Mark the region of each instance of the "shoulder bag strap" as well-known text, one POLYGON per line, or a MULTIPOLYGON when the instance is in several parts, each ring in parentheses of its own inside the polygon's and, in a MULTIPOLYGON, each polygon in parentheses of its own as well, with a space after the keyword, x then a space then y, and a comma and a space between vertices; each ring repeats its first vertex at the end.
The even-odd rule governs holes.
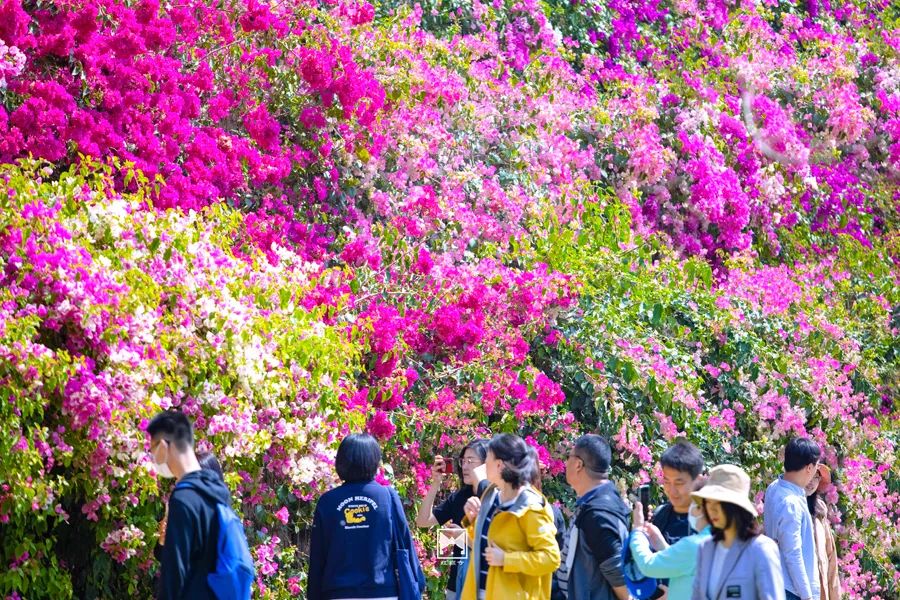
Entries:
POLYGON ((404 549, 403 542, 406 540, 401 540, 399 524, 400 522, 400 516, 398 513, 398 506, 400 503, 398 493, 393 488, 389 488, 390 502, 390 514, 391 528, 392 546, 394 550, 399 550, 404 549))
POLYGON ((735 560, 727 572, 723 572, 719 581, 719 585, 713 600, 718 599, 724 586, 727 584, 727 579, 739 562, 743 554, 753 541, 751 540, 742 546, 735 560))

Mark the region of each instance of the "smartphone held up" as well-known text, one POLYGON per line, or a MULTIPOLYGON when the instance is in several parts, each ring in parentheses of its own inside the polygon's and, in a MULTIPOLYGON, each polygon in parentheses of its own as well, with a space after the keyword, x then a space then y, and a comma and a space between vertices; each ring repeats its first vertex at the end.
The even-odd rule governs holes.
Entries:
POLYGON ((645 522, 649 520, 650 510, 650 486, 645 484, 639 487, 639 500, 642 506, 643 510, 643 514, 645 522))

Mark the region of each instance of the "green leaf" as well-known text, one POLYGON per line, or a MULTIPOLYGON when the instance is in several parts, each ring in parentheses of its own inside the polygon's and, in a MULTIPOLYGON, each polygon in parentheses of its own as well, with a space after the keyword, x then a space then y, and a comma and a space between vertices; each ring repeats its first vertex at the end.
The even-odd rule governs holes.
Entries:
POLYGON ((659 326, 663 312, 663 307, 661 303, 656 303, 653 308, 651 323, 654 326, 659 326))

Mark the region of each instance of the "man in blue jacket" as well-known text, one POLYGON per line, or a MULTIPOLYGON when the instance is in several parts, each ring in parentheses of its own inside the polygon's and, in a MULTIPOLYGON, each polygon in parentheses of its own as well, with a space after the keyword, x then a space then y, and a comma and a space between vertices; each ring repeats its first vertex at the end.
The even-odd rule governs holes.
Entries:
POLYGON ((207 583, 207 576, 216 570, 218 532, 217 503, 231 504, 230 493, 218 474, 210 470, 202 470, 194 451, 193 427, 186 415, 179 411, 166 411, 157 415, 148 425, 147 433, 150 437, 150 455, 160 477, 177 479, 179 483, 190 482, 190 486, 176 487, 169 499, 165 543, 162 548, 159 596, 160 600, 179 600, 183 598, 194 600, 214 600, 215 596, 207 583))

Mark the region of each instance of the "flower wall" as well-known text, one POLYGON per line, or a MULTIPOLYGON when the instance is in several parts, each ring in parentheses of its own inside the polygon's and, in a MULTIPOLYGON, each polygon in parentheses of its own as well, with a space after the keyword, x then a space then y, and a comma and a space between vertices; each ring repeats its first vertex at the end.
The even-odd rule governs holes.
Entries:
MULTIPOLYGON (((668 440, 684 433, 714 462, 740 462, 753 474, 757 493, 778 471, 778 450, 790 435, 809 434, 821 442, 838 476, 829 497, 840 542, 845 590, 849 598, 896 598, 900 584, 898 424, 898 180, 900 173, 900 21, 889 3, 655 2, 382 3, 342 2, 127 3, 115 0, 46 3, 0 0, 0 220, 0 420, 0 593, 13 597, 148 597, 155 568, 151 552, 168 485, 150 474, 142 426, 158 409, 177 405, 197 419, 199 447, 217 452, 245 520, 258 569, 259 597, 295 597, 304 587, 308 524, 316 495, 334 483, 331 461, 341 435, 365 427, 382 440, 386 453, 384 473, 413 507, 427 486, 430 459, 477 435, 506 431, 522 433, 541 455, 548 495, 570 503, 561 475, 566 443, 585 430, 607 434, 617 450, 616 480, 625 488, 655 477, 654 465, 668 440)), ((434 591, 441 587, 430 535, 423 533, 421 547, 434 591)))

